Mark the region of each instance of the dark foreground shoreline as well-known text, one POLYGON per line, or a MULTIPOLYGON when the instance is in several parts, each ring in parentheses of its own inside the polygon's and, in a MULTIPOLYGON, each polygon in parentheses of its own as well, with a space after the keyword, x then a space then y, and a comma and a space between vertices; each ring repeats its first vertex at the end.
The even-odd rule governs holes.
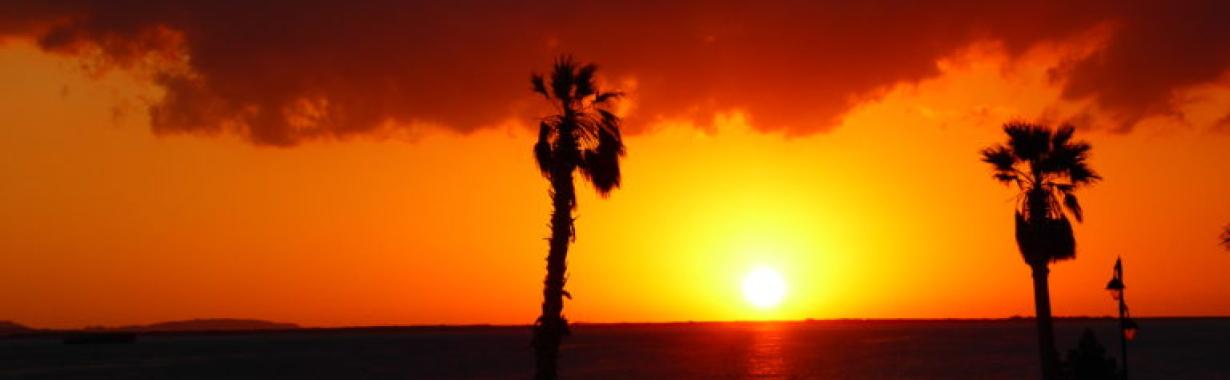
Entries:
MULTIPOLYGON (((566 339, 561 354, 561 372, 566 379, 1037 379, 1036 342, 1031 318, 985 320, 826 320, 766 322, 575 323, 572 336, 566 339)), ((43 332, 0 339, 0 378, 7 379, 422 379, 529 379, 531 358, 528 325, 474 325, 466 326, 401 326, 281 329, 270 331, 167 331, 140 333, 132 344, 63 344, 60 340, 66 332, 43 332)), ((1141 318, 1141 332, 1130 348, 1132 379, 1230 379, 1230 361, 1225 360, 1226 345, 1230 343, 1230 318, 1141 318)), ((1056 323, 1057 344, 1063 352, 1074 346, 1084 328, 1091 328, 1114 357, 1118 350, 1115 320, 1107 318, 1060 318, 1056 323)))

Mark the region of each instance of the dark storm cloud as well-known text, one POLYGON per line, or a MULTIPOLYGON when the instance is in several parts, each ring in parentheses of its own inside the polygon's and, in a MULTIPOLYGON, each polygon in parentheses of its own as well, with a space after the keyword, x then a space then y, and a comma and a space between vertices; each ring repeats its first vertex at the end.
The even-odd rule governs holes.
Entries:
POLYGON ((1106 48, 1085 59, 1075 63, 1064 74, 1069 80, 1062 93, 1069 98, 1092 97, 1103 107, 1112 112, 1123 129, 1129 129, 1142 118, 1153 115, 1177 113, 1171 97, 1174 90, 1217 80, 1230 66, 1230 1, 1210 1, 1206 2, 1159 2, 1125 7, 1122 17, 1117 19, 1121 24, 1106 48))
POLYGON ((168 96, 149 109, 156 132, 211 132, 234 128, 261 144, 288 145, 315 137, 356 135, 377 130, 387 123, 425 122, 464 132, 512 117, 532 117, 527 77, 531 69, 545 70, 554 56, 564 51, 601 64, 607 79, 637 78, 633 126, 658 117, 707 117, 712 111, 740 107, 750 112, 758 128, 805 134, 830 129, 853 104, 890 85, 936 76, 935 60, 978 40, 996 40, 1018 53, 1038 42, 1066 39, 1102 23, 1112 23, 1115 32, 1101 51, 1058 70, 1067 98, 1091 99, 1129 127, 1143 116, 1175 112, 1170 96, 1177 88, 1216 80, 1230 65, 1230 11, 1220 2, 1128 4, 1122 2, 1031 4, 1027 7, 963 3, 868 2, 864 4, 786 2, 535 1, 531 2, 277 1, 97 1, 12 4, 0 19, 0 32, 36 37, 45 50, 74 54, 100 47, 107 65, 129 66, 148 61, 142 57, 184 51, 189 58, 187 70, 166 68, 154 76, 168 96))

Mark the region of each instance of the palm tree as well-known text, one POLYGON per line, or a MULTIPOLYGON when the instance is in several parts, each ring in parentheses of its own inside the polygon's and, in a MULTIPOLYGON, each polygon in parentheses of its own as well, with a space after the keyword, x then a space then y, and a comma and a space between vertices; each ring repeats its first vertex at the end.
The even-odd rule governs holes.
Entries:
POLYGON ((619 187, 621 181, 619 159, 625 152, 620 129, 621 119, 609 110, 613 101, 622 96, 618 91, 603 92, 596 87, 594 77, 597 67, 592 64, 580 65, 567 55, 556 60, 548 83, 540 74, 531 74, 532 90, 545 97, 556 109, 557 114, 541 119, 537 143, 534 147, 534 154, 541 173, 550 183, 553 208, 550 223, 551 232, 541 315, 534 325, 535 379, 555 379, 558 350, 562 337, 569 334, 567 322, 562 313, 564 297, 571 298, 571 294, 565 290, 567 255, 570 242, 575 238, 573 211, 577 206, 572 173, 577 170, 592 184, 599 195, 605 198, 614 189, 619 187))
POLYGON ((1008 143, 988 147, 981 151, 982 161, 993 165, 993 178, 1007 185, 1015 184, 1021 192, 1015 211, 1015 235, 1019 250, 1032 272, 1035 302, 1036 320, 1043 379, 1055 379, 1059 377, 1058 357, 1054 342, 1048 282, 1049 263, 1075 258, 1075 241, 1071 224, 1068 219, 1068 213, 1079 222, 1083 220, 1083 212, 1073 191, 1102 179, 1086 164, 1091 145, 1082 141, 1071 141, 1075 128, 1067 124, 1054 130, 1042 125, 1017 122, 1005 123, 1003 130, 1008 136, 1008 143))

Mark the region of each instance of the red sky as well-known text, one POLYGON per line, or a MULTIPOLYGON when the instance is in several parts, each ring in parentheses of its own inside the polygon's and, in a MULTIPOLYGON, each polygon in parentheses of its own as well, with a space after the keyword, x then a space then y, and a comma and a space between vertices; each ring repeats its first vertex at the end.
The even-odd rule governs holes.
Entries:
POLYGON ((1108 314, 1114 310, 1101 289, 1118 254, 1127 264, 1130 301, 1137 316, 1230 314, 1230 286, 1219 280, 1230 256, 1216 244, 1219 229, 1230 220, 1230 161, 1224 157, 1230 138, 1230 8, 1220 2, 1058 3, 1018 7, 954 3, 845 5, 798 2, 741 3, 455 2, 442 4, 294 2, 18 2, 0 16, 1 142, 0 233, 0 318, 49 327, 136 323, 209 316, 265 318, 319 325, 441 323, 528 323, 538 302, 548 201, 529 152, 533 137, 526 126, 549 110, 529 92, 527 77, 564 52, 599 63, 602 85, 630 93, 621 110, 630 131, 624 187, 607 200, 583 194, 572 265, 570 319, 589 321, 868 317, 998 317, 1032 313, 1028 273, 1011 241, 1012 191, 993 182, 976 152, 1003 139, 999 126, 1007 120, 1075 123, 1094 146, 1092 164, 1107 180, 1081 193, 1089 219, 1078 227, 1079 259, 1054 266, 1052 286, 1056 314, 1108 314), (750 309, 737 294, 741 276, 758 265, 774 266, 787 278, 789 292, 781 308, 750 309))

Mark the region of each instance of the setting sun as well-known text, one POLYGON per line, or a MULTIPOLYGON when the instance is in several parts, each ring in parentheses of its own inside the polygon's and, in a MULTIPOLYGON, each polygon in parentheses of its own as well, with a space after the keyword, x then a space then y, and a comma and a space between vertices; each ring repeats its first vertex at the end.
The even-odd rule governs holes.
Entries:
POLYGON ((783 300, 786 290, 786 283, 780 274, 771 268, 765 267, 761 267, 752 271, 744 278, 743 285, 744 297, 749 303, 758 308, 768 308, 776 306, 783 300))

